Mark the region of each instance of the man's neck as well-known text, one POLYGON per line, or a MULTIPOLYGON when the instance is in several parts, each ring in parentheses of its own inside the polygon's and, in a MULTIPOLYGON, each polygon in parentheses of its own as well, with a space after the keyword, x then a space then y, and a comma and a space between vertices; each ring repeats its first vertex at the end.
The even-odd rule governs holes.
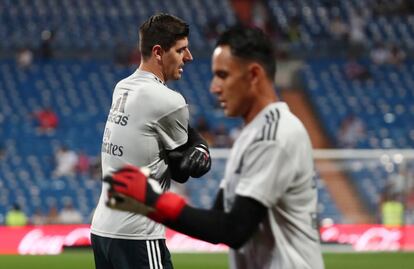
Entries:
POLYGON ((244 119, 245 124, 247 124, 255 118, 260 112, 261 111, 270 104, 279 101, 279 100, 278 96, 277 96, 274 88, 272 82, 268 81, 263 81, 263 82, 259 84, 257 90, 254 90, 255 94, 252 98, 252 102, 251 102, 249 111, 243 116, 243 121, 244 119))
POLYGON ((166 82, 165 79, 165 78, 161 70, 158 65, 149 61, 145 62, 143 61, 138 68, 138 70, 140 70, 152 73, 164 83, 166 82))

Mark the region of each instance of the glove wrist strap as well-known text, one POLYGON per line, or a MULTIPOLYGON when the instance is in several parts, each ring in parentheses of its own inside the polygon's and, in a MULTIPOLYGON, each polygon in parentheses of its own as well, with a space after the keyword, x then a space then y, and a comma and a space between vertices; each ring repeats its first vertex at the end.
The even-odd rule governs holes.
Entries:
POLYGON ((186 202, 184 198, 174 193, 170 192, 165 192, 167 193, 161 194, 155 204, 155 211, 148 214, 148 217, 158 222, 163 223, 167 221, 174 221, 178 218, 186 204, 186 202))
POLYGON ((202 152, 208 156, 209 156, 209 152, 208 148, 204 145, 202 144, 198 144, 200 145, 195 146, 195 148, 202 152))

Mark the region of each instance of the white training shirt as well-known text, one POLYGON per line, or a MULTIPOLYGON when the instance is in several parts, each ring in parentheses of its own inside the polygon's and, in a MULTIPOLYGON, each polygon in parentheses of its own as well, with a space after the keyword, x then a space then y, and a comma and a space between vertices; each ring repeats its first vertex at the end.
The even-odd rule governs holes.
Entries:
MULTIPOLYGON (((102 148, 102 168, 103 176, 108 175, 126 164, 130 164, 141 167, 145 166, 151 168, 151 178, 156 179, 164 189, 168 189, 170 185, 170 174, 166 158, 166 150, 171 150, 186 143, 188 138, 187 132, 189 117, 188 107, 182 95, 168 88, 153 74, 145 71, 138 70, 130 76, 122 80, 117 84, 113 93, 112 105, 107 120, 103 137, 102 148)), ((100 236, 112 238, 149 240, 165 238, 164 226, 140 215, 111 209, 106 207, 108 184, 103 182, 101 195, 93 217, 91 228, 92 233, 100 236)))
POLYGON ((239 250, 229 250, 230 268, 245 269, 278 269, 293 268, 297 269, 308 268, 318 269, 324 267, 320 247, 318 232, 316 226, 317 190, 313 179, 314 171, 311 142, 304 127, 297 117, 290 112, 288 106, 282 102, 277 102, 269 105, 258 114, 242 131, 234 144, 229 158, 227 162, 225 174, 220 186, 224 192, 224 210, 229 213, 236 195, 253 198, 268 208, 267 216, 263 222, 259 224, 258 231, 239 250))

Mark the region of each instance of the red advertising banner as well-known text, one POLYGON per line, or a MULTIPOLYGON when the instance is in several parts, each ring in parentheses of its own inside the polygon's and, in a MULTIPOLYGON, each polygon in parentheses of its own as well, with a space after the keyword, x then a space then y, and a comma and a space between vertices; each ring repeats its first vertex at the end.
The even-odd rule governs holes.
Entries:
MULTIPOLYGON (((65 247, 73 247, 90 246, 90 225, 46 225, 44 226, 10 227, 0 226, 0 254, 42 255, 43 254, 51 255, 61 253, 65 247)), ((207 252, 226 251, 228 247, 221 244, 215 245, 189 237, 171 230, 167 230, 166 235, 167 239, 167 243, 171 251, 180 252, 198 251, 207 252)))
POLYGON ((90 230, 89 225, 48 225, 46 226, 36 226, 10 227, 0 226, 0 254, 58 254, 62 252, 63 247, 76 246, 86 246, 90 245, 90 230))
POLYGON ((183 234, 174 231, 167 228, 166 235, 166 242, 170 251, 177 252, 218 252, 227 251, 228 247, 223 244, 212 244, 204 241, 198 240, 183 234))
MULTIPOLYGON (((51 255, 61 253, 65 247, 71 247, 90 246, 90 229, 89 225, 49 225, 45 226, 10 227, 0 226, 0 254, 40 255, 45 254, 51 255)), ((357 251, 379 251, 414 250, 414 225, 411 225, 399 228, 390 228, 379 225, 343 225, 339 224, 320 228, 321 241, 325 243, 335 243, 352 245, 353 249, 357 251)), ((215 245, 207 243, 176 232, 168 229, 166 233, 167 240, 167 244, 172 252, 208 252, 227 251, 228 247, 222 244, 215 245)))
POLYGON ((353 249, 357 251, 383 251, 414 250, 414 225, 410 225, 399 227, 385 227, 381 225, 352 225, 339 224, 320 228, 321 241, 327 243, 333 243, 348 244, 352 245, 353 249))

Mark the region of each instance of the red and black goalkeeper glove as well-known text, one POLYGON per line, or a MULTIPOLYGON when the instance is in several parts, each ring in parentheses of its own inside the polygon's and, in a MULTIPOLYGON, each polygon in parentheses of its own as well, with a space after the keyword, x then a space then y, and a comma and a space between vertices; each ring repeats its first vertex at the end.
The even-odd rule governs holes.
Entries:
POLYGON ((163 222, 177 219, 183 208, 186 204, 184 198, 171 192, 162 193, 161 187, 159 185, 155 180, 148 178, 149 172, 145 171, 145 169, 140 169, 131 165, 127 165, 104 178, 104 181, 110 184, 110 188, 108 192, 108 198, 107 206, 115 209, 134 212, 140 214, 145 215, 158 222, 163 222))

